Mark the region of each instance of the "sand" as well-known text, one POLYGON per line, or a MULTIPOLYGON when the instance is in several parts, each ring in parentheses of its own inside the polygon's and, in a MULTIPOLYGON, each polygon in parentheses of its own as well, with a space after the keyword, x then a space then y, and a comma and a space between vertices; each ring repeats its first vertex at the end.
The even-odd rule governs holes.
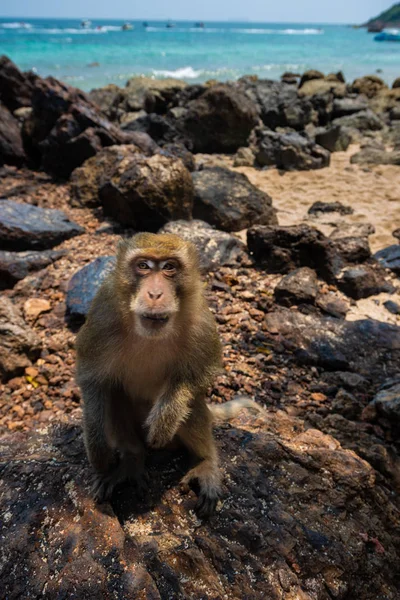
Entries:
POLYGON ((304 222, 312 224, 328 235, 335 229, 328 224, 342 221, 349 223, 371 223, 377 231, 369 238, 372 252, 398 242, 391 234, 395 229, 400 227, 400 168, 396 166, 379 165, 369 167, 350 164, 350 158, 359 148, 353 145, 345 152, 332 153, 330 166, 321 170, 285 172, 272 168, 260 170, 249 167, 240 167, 235 170, 246 174, 252 183, 270 195, 273 200, 273 205, 277 208, 279 225, 292 225, 304 222), (353 208, 355 214, 342 216, 332 213, 317 219, 310 217, 306 212, 315 201, 333 202, 338 201, 353 208))

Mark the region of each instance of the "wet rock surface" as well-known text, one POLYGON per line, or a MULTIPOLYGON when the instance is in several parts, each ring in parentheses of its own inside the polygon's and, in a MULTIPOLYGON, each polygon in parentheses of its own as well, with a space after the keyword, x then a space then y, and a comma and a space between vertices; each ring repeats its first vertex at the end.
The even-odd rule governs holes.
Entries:
POLYGON ((264 192, 253 186, 245 175, 220 167, 207 168, 193 173, 194 197, 193 214, 194 218, 206 221, 224 231, 238 231, 258 222, 264 225, 277 223, 276 213, 272 205, 272 199, 264 192))
POLYGON ((0 248, 8 250, 45 249, 50 248, 69 238, 82 234, 84 229, 76 223, 70 221, 63 211, 51 209, 45 209, 27 204, 18 203, 13 200, 0 200, 0 248))

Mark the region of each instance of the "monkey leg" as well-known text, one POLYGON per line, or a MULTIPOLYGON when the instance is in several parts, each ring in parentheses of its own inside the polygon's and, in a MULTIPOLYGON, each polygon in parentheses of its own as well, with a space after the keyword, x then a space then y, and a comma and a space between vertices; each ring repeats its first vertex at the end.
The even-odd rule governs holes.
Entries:
POLYGON ((189 417, 181 426, 178 432, 178 437, 193 456, 197 464, 189 471, 183 479, 183 483, 188 483, 194 479, 198 480, 200 487, 200 491, 196 508, 197 513, 201 517, 208 517, 215 511, 216 505, 221 492, 221 477, 218 464, 218 454, 212 434, 212 416, 204 400, 197 400, 189 417))

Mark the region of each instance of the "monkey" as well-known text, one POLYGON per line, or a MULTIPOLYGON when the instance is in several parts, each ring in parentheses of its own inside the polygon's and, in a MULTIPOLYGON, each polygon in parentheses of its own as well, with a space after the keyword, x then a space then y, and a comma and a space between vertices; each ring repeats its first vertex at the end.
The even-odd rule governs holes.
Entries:
POLYGON ((200 489, 195 510, 200 517, 208 517, 214 512, 221 493, 221 479, 217 451, 212 432, 213 421, 233 417, 245 406, 259 410, 259 406, 251 400, 239 399, 220 405, 206 404, 206 394, 222 364, 222 351, 214 317, 207 305, 201 280, 198 254, 194 245, 172 234, 154 234, 145 232, 121 241, 118 249, 115 269, 105 278, 93 301, 86 320, 77 337, 77 381, 82 393, 84 441, 88 458, 95 472, 93 490, 94 498, 100 502, 109 500, 116 485, 126 480, 133 480, 141 491, 145 489, 144 461, 146 447, 163 448, 175 440, 185 447, 194 458, 194 465, 184 478, 185 484, 196 478, 200 489))

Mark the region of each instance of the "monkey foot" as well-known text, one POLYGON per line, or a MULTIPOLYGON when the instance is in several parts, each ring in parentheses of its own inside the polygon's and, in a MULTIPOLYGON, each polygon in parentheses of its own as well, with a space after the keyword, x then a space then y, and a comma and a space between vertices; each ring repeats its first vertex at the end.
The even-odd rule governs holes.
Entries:
POLYGON ((195 508, 197 515, 201 518, 207 518, 211 516, 215 511, 219 496, 218 492, 206 492, 202 491, 204 492, 200 492, 197 503, 195 508))
POLYGON ((139 497, 143 498, 147 492, 149 482, 148 475, 144 472, 132 474, 133 473, 128 473, 122 468, 117 467, 114 471, 106 474, 95 474, 92 487, 92 494, 95 500, 100 503, 108 501, 111 497, 114 490, 117 485, 126 481, 130 481, 134 483, 139 497))

